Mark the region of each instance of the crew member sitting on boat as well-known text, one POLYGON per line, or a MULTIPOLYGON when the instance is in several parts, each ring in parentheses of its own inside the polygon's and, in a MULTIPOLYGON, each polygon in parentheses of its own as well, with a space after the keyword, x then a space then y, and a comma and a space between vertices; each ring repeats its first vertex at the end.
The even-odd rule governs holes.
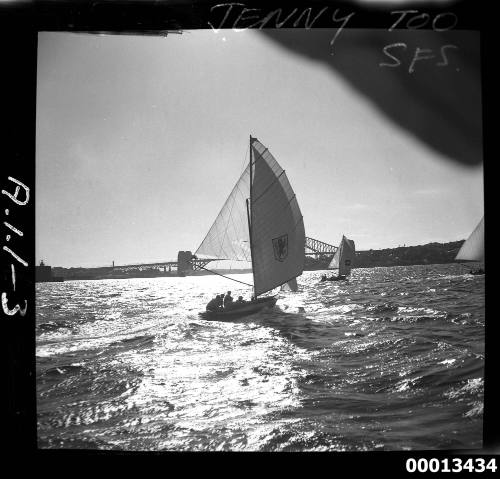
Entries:
POLYGON ((233 304, 233 299, 231 295, 231 291, 227 291, 227 292, 224 298, 223 303, 225 309, 229 309, 233 304))
POLYGON ((221 298, 220 295, 216 295, 216 297, 214 298, 207 304, 206 309, 208 311, 216 311, 220 310, 222 306, 221 302, 221 298))
POLYGON ((243 298, 242 296, 239 296, 236 302, 234 303, 237 304, 242 304, 246 302, 243 298))
POLYGON ((224 295, 223 293, 219 295, 218 296, 218 305, 220 310, 224 309, 223 308, 224 295))

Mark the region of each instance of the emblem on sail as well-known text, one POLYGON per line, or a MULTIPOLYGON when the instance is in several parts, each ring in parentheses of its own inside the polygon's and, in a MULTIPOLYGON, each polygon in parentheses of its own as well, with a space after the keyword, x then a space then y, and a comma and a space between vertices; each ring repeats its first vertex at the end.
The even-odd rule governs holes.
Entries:
POLYGON ((273 238, 272 240, 274 252, 274 256, 276 260, 280 261, 280 262, 285 260, 288 254, 288 235, 286 234, 277 238, 273 238))

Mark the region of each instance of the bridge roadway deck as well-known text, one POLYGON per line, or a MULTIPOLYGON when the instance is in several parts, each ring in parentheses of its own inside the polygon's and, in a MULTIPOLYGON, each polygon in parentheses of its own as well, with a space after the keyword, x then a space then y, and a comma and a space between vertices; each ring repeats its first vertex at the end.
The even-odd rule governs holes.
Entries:
MULTIPOLYGON (((318 257, 331 256, 335 253, 338 248, 337 247, 321 241, 312 238, 306 237, 305 250, 305 255, 318 257)), ((152 269, 161 268, 178 269, 178 261, 163 261, 165 262, 145 263, 137 264, 115 265, 113 270, 144 269, 152 269)), ((217 258, 207 259, 196 259, 193 263, 194 269, 200 266, 204 267, 209 263, 213 261, 217 261, 217 258)))

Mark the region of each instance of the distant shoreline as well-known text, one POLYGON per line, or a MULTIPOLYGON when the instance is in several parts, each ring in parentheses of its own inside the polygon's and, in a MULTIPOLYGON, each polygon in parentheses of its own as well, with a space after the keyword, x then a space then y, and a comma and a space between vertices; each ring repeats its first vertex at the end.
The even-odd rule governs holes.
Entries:
MULTIPOLYGON (((417 246, 406 246, 376 250, 357 251, 353 266, 353 268, 361 268, 439 264, 454 263, 457 254, 464 240, 445 243, 439 243, 435 242, 417 246)), ((65 280, 141 278, 166 277, 178 277, 176 270, 169 272, 151 268, 133 269, 127 272, 116 270, 111 266, 91 268, 73 267, 69 268, 57 267, 52 267, 52 274, 65 280)), ((318 257, 306 257, 305 271, 326 270, 332 255, 318 255, 318 257)), ((251 269, 217 269, 213 271, 222 274, 246 274, 251 273, 251 269)), ((189 276, 209 275, 211 273, 204 271, 189 272, 189 276)))

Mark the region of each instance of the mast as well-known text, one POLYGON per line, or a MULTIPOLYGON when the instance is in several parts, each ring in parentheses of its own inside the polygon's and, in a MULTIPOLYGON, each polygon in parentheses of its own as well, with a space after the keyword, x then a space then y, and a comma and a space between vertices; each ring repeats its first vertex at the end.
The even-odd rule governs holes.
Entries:
POLYGON ((338 273, 338 277, 342 276, 343 270, 344 272, 343 263, 343 254, 344 240, 345 236, 343 235, 340 245, 339 250, 339 260, 338 273))
POLYGON ((246 199, 247 215, 249 233, 250 251, 251 261, 252 265, 253 287, 253 295, 256 300, 257 296, 255 293, 255 281, 254 260, 253 249, 252 232, 251 209, 252 196, 253 186, 252 187, 253 180, 252 175, 253 177, 252 156, 252 142, 253 138, 250 134, 250 158, 249 162, 250 184, 250 198, 246 199))

